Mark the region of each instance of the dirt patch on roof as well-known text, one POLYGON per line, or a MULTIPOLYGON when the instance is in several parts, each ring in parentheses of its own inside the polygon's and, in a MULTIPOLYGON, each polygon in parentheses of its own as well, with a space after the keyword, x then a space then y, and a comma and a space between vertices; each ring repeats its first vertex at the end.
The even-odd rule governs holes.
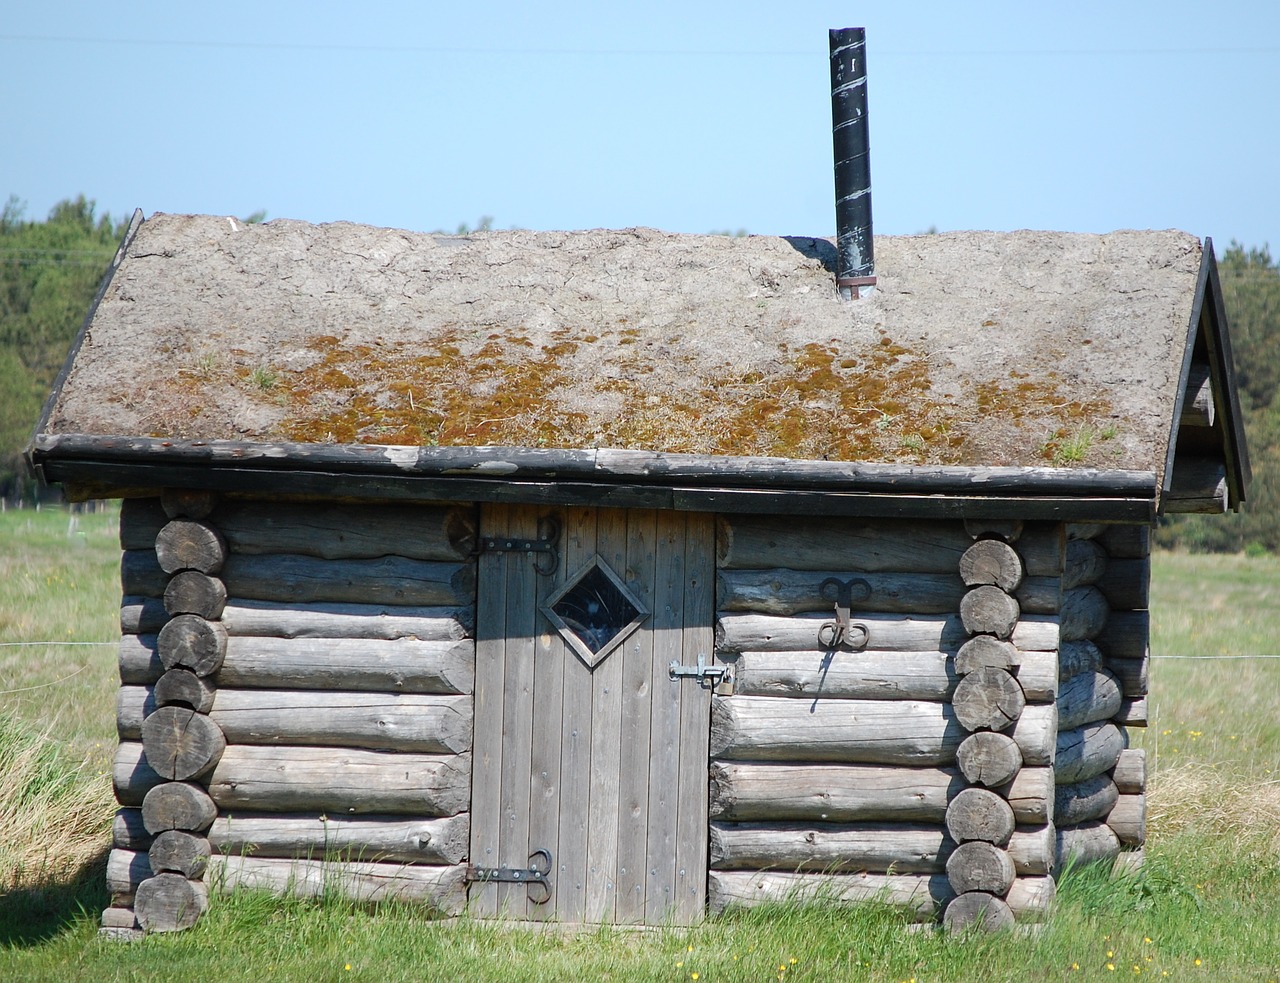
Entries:
POLYGON ((878 286, 874 297, 847 303, 836 295, 827 240, 673 235, 651 230, 485 233, 462 237, 425 235, 346 224, 317 226, 285 220, 250 227, 228 218, 158 215, 143 223, 96 314, 47 428, 52 433, 413 445, 591 447, 916 464, 1096 466, 1158 471, 1163 463, 1200 259, 1200 241, 1178 232, 1056 233, 963 233, 876 239, 878 286))

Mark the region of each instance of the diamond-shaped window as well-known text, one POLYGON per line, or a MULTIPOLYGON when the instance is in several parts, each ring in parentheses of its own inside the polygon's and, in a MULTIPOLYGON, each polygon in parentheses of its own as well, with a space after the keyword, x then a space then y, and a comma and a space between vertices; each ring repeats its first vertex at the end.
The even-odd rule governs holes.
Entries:
POLYGON ((597 555, 585 568, 572 578, 543 605, 542 611, 588 667, 594 668, 648 618, 649 612, 625 582, 597 555))

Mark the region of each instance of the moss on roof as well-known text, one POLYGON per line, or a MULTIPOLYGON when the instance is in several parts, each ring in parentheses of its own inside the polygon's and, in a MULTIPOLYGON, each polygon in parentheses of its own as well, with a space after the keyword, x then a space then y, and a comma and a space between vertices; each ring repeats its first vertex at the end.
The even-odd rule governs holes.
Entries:
POLYGON ((47 432, 410 445, 591 447, 916 464, 1097 466, 1159 471, 1163 464, 1200 258, 1199 240, 1178 232, 1056 233, 969 233, 876 239, 878 289, 872 298, 846 303, 835 294, 826 240, 672 235, 651 230, 486 233, 450 238, 344 224, 317 226, 283 220, 249 227, 228 218, 158 215, 143 223, 98 310, 51 417, 47 432))

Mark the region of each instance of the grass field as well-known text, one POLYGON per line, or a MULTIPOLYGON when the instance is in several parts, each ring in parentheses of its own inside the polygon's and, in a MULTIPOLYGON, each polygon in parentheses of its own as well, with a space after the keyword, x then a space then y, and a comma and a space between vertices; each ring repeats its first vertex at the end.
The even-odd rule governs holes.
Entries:
POLYGON ((1083 979, 1280 980, 1280 659, 1257 657, 1280 654, 1280 559, 1159 554, 1153 580, 1152 727, 1139 737, 1154 761, 1146 867, 1140 876, 1112 879, 1098 871, 1074 872, 1063 878, 1054 922, 1032 937, 953 938, 909 929, 894 912, 815 905, 735 913, 694 928, 631 933, 604 928, 572 936, 533 933, 468 921, 433 925, 412 908, 386 905, 373 912, 335 900, 312 904, 244 895, 218 900, 194 931, 128 945, 100 941, 94 933, 105 896, 103 869, 113 807, 106 767, 114 743, 115 645, 62 645, 66 642, 113 643, 117 636, 118 552, 114 514, 0 513, 0 889, 0 971, 6 978, 39 980, 266 979, 329 980, 806 980, 1078 980, 1083 979))

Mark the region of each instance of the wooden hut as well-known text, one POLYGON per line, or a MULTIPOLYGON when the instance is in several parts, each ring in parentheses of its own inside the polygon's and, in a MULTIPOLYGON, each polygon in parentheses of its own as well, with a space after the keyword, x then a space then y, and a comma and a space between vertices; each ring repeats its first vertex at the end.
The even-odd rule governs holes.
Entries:
POLYGON ((192 923, 213 887, 419 899, 439 912, 614 923, 687 922, 731 904, 810 894, 885 901, 954 925, 1041 919, 1065 856, 1111 859, 1144 843, 1145 760, 1126 735, 1147 719, 1149 528, 1162 513, 1237 509, 1250 476, 1212 247, 1180 232, 973 233, 877 238, 877 290, 859 301, 840 298, 826 239, 671 235, 650 230, 427 235, 357 226, 159 214, 134 220, 47 407, 29 453, 34 466, 74 498, 123 497, 117 816, 106 927, 164 930, 192 923))

